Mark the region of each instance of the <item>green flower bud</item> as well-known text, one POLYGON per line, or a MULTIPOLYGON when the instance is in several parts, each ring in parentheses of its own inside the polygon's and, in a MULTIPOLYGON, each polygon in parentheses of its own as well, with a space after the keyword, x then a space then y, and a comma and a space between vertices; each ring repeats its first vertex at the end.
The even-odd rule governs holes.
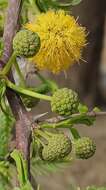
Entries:
POLYGON ((48 143, 43 146, 40 150, 39 153, 40 151, 40 155, 41 159, 46 160, 44 161, 49 161, 60 160, 67 156, 70 152, 71 152, 72 148, 71 140, 63 134, 52 134, 51 137, 48 138, 48 143))
POLYGON ((13 40, 13 48, 16 53, 18 56, 31 57, 35 55, 36 55, 40 48, 40 39, 37 33, 27 30, 23 30, 19 31, 16 35, 13 40))
POLYGON ((79 140, 75 140, 75 149, 76 157, 80 159, 87 159, 93 156, 96 150, 96 146, 94 142, 88 137, 84 137, 82 138, 77 139, 79 140))
POLYGON ((78 110, 79 101, 78 94, 74 91, 70 89, 66 88, 61 88, 63 89, 58 89, 53 95, 52 99, 51 104, 52 111, 58 113, 60 115, 70 115, 77 112, 78 110))

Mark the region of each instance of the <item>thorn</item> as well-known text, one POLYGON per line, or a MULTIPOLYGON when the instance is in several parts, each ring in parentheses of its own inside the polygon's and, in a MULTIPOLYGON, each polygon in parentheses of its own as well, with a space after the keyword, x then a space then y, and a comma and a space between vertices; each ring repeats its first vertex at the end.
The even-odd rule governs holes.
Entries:
POLYGON ((37 122, 37 120, 43 117, 49 113, 47 112, 44 113, 36 115, 33 119, 33 122, 37 122))

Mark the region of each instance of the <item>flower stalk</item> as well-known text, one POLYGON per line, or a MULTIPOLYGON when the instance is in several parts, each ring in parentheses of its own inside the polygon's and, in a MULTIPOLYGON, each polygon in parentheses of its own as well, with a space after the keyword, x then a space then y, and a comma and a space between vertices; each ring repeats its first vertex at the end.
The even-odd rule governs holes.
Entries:
POLYGON ((19 93, 30 96, 31 97, 40 99, 48 101, 51 101, 51 97, 46 95, 41 94, 36 92, 30 91, 32 90, 26 90, 28 89, 18 86, 17 86, 13 83, 7 79, 6 81, 7 87, 8 87, 13 90, 19 93))
POLYGON ((19 77, 20 81, 20 86, 21 84, 24 88, 26 85, 26 83, 22 73, 16 60, 14 62, 14 66, 17 73, 19 77))
POLYGON ((16 59, 16 55, 17 54, 13 53, 10 58, 9 60, 1 72, 2 75, 7 75, 9 72, 13 63, 14 63, 16 59))

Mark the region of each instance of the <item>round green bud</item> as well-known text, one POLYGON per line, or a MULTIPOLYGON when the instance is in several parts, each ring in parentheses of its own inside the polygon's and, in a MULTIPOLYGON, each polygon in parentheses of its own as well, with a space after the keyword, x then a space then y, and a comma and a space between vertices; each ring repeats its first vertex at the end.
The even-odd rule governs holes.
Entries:
POLYGON ((59 114, 60 115, 67 115, 65 116, 70 115, 76 113, 78 110, 79 101, 78 94, 74 91, 70 89, 66 88, 61 88, 63 89, 59 89, 53 94, 51 103, 51 107, 52 111, 59 114))
POLYGON ((36 55, 40 48, 40 39, 37 33, 33 32, 29 30, 22 30, 18 32, 15 36, 13 40, 13 48, 15 52, 18 56, 28 57, 32 57, 32 56, 36 55))
POLYGON ((42 150, 42 156, 43 160, 48 161, 52 161, 62 159, 65 157, 71 152, 72 148, 71 140, 63 134, 56 134, 54 135, 53 133, 53 135, 48 142, 48 145, 45 145, 42 150))
POLYGON ((87 159, 93 156, 96 150, 96 146, 94 142, 88 137, 84 137, 82 138, 77 139, 79 140, 75 140, 75 149, 76 157, 80 159, 87 159))

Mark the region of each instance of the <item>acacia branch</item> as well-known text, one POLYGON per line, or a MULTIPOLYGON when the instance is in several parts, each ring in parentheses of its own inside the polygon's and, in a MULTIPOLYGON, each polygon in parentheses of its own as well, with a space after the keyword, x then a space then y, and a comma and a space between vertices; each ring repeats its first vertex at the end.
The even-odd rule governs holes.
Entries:
POLYGON ((8 0, 7 18, 4 26, 4 32, 3 36, 4 42, 4 49, 3 56, 2 60, 6 63, 9 59, 12 53, 12 44, 13 38, 19 28, 19 20, 22 4, 22 0, 8 0))
MULTIPOLYGON (((45 120, 45 122, 53 124, 66 120, 70 118, 76 118, 74 117, 82 115, 79 113, 75 113, 77 114, 74 114, 70 116, 65 118, 66 117, 59 116, 51 118, 45 120)), ((87 113, 86 112, 86 116, 93 117, 106 116, 106 112, 96 112, 92 111, 87 113)), ((44 122, 43 120, 42 122, 44 122)))
MULTIPOLYGON (((13 113, 16 119, 15 130, 16 128, 16 147, 22 152, 24 157, 28 162, 29 174, 29 178, 30 176, 30 131, 31 133, 30 126, 30 120, 29 116, 26 111, 19 96, 13 91, 9 89, 7 89, 7 98, 10 105, 13 113)), ((4 41, 4 50, 3 54, 2 61, 0 61, 0 67, 3 68, 6 63, 7 63, 12 53, 12 44, 13 38, 15 34, 19 27, 19 20, 21 9, 22 0, 9 0, 8 3, 7 15, 5 24, 3 37, 4 41)), ((14 81, 13 76, 11 70, 8 77, 13 83, 14 81)))
POLYGON ((59 116, 48 119, 47 119, 44 121, 38 121, 38 124, 43 128, 69 128, 76 124, 84 124, 88 126, 93 125, 94 122, 96 117, 101 116, 106 116, 106 112, 97 112, 91 111, 93 112, 90 112, 82 114, 79 113, 71 115, 72 116, 65 117, 59 116))

